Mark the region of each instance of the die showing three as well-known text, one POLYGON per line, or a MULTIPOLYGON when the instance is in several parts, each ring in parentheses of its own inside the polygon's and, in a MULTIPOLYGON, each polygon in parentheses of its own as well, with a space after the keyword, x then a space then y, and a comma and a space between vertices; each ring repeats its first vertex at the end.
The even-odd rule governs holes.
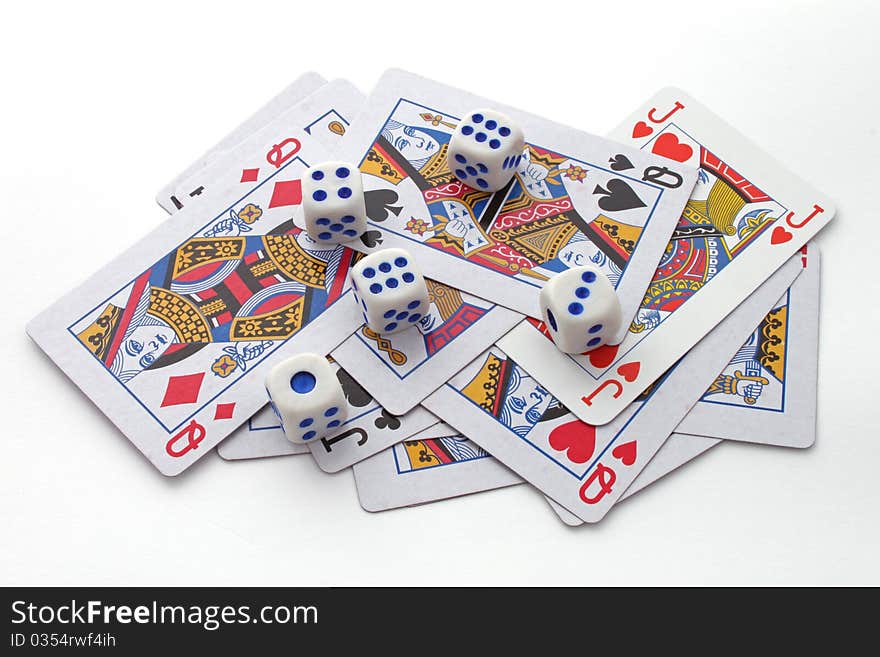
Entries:
POLYGON ((568 269, 552 277, 540 292, 539 301, 543 320, 557 348, 564 353, 578 354, 593 350, 611 340, 619 329, 622 319, 620 303, 613 285, 599 268, 590 265, 568 269))

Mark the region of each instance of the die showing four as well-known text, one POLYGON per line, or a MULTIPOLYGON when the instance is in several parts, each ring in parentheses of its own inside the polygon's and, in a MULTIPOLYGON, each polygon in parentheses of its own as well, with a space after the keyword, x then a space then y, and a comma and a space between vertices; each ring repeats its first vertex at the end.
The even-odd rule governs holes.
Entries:
POLYGON ((512 179, 521 160, 525 144, 523 130, 509 117, 492 109, 479 109, 467 113, 458 124, 451 137, 447 151, 447 166, 452 173, 465 184, 477 190, 492 192, 500 190, 512 179))
POLYGON ((622 321, 622 313, 618 297, 612 284, 599 268, 590 265, 568 269, 552 277, 540 292, 539 301, 543 319, 557 348, 564 353, 578 354, 591 351, 604 344, 616 335, 622 321))
POLYGON ((271 406, 280 421, 286 436, 290 442, 304 444, 318 440, 334 431, 347 420, 347 405, 343 390, 333 369, 324 356, 312 353, 303 353, 284 360, 269 371, 265 383, 271 406))
POLYGON ((344 243, 357 238, 367 230, 367 220, 362 179, 360 171, 350 163, 339 161, 329 161, 317 164, 307 169, 302 177, 302 208, 307 232, 312 239, 325 243, 344 243))
POLYGON ((391 248, 375 252, 363 258, 352 268, 351 277, 354 295, 362 310, 365 322, 370 329, 380 334, 392 334, 417 325, 429 308, 427 287, 423 276, 414 264, 411 256, 405 249, 391 248))

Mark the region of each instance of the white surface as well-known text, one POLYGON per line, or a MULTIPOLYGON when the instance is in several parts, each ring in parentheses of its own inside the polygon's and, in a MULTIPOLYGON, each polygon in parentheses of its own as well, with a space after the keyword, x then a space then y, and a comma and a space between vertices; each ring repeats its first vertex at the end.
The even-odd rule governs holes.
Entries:
POLYGON ((876 273, 878 148, 877 7, 864 3, 739 2, 725 7, 698 3, 575 4, 577 16, 500 2, 469 4, 466 14, 439 11, 434 4, 350 3, 265 6, 258 3, 155 3, 146 11, 96 4, 14 5, 6 10, 6 37, 1 41, 0 176, 7 243, 0 273, 4 304, 2 405, 7 424, 0 470, 0 584, 427 584, 880 583, 880 490, 876 475, 880 453, 875 380, 880 354, 876 273), (357 503, 351 474, 325 475, 305 456, 228 464, 213 453, 178 479, 163 478, 24 336, 24 322, 166 217, 153 201, 155 189, 305 70, 350 79, 366 92, 387 65, 398 65, 602 135, 662 85, 677 84, 712 108, 837 202, 839 215, 817 239, 823 250, 818 442, 809 451, 725 444, 613 512, 597 527, 564 528, 540 496, 523 486, 407 510, 368 515, 357 503), (497 22, 496 34, 518 34, 510 67, 495 67, 495 49, 503 40, 486 38, 486 25, 497 22), (463 52, 495 73, 481 78, 478 66, 457 66, 446 52, 463 52), (424 569, 424 555, 450 555, 454 569, 424 569), (304 565, 296 554, 323 554, 322 567, 304 565))

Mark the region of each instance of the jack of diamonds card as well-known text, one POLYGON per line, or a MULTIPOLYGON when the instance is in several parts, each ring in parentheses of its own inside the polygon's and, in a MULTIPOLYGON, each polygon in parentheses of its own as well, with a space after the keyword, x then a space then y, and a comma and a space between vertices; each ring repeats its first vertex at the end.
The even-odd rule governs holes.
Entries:
POLYGON ((219 192, 153 232, 31 322, 27 332, 164 474, 179 474, 266 403, 262 380, 267 368, 296 349, 328 353, 361 324, 346 278, 354 252, 344 247, 318 245, 293 222, 301 200, 300 174, 310 163, 326 159, 324 148, 299 131, 272 154, 277 170, 242 196, 223 197, 219 192))

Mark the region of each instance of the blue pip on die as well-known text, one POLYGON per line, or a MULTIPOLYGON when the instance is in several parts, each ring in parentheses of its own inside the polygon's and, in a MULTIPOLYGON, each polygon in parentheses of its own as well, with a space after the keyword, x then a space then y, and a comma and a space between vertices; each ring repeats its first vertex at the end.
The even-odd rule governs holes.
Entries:
POLYGON ((294 443, 304 444, 320 439, 337 430, 347 419, 347 405, 344 393, 335 373, 325 357, 312 353, 303 353, 289 358, 279 363, 269 371, 265 383, 271 406, 280 421, 287 439, 294 443))
POLYGON ((621 306, 613 285, 599 268, 588 265, 569 269, 550 278, 540 292, 539 301, 543 320, 557 348, 564 353, 577 354, 591 351, 604 344, 618 332, 622 321, 621 306))
POLYGON ((302 176, 302 208, 306 231, 313 240, 324 243, 344 243, 357 238, 367 230, 367 220, 363 185, 360 171, 350 163, 339 161, 329 161, 320 163, 308 168, 302 176))
POLYGON ((523 130, 509 117, 492 109, 479 109, 467 113, 457 126, 451 136, 447 152, 447 166, 456 177, 470 187, 481 191, 494 192, 500 190, 512 179, 521 160, 525 144, 523 130))
POLYGON ((389 248, 372 253, 358 261, 350 272, 354 297, 361 306, 365 323, 370 329, 379 334, 393 334, 414 326, 423 318, 429 307, 428 291, 423 275, 414 264, 411 256, 406 250, 399 248, 389 248))

